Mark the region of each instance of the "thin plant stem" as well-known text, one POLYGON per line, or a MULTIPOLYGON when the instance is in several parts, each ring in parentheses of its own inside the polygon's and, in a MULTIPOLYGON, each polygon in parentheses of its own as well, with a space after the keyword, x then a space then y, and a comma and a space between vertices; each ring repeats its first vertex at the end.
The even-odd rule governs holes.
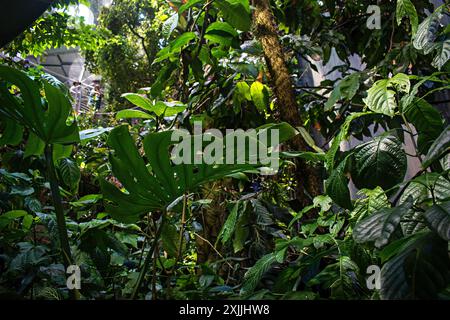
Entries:
MULTIPOLYGON (((66 269, 73 264, 73 260, 71 252, 64 212, 61 195, 60 195, 58 179, 57 180, 56 170, 53 161, 53 146, 49 143, 45 148, 45 158, 47 166, 47 172, 51 190, 51 194, 55 210, 59 237, 62 253, 63 262, 66 269)), ((70 291, 71 298, 78 300, 79 298, 79 292, 75 289, 70 291)))

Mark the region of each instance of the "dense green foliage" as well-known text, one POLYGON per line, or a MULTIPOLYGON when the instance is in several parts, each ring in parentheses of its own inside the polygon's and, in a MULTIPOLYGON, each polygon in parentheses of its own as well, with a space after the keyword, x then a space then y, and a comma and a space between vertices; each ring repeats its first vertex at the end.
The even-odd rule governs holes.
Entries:
MULTIPOLYGON (((254 27, 253 13, 260 7, 251 7, 248 0, 136 1, 116 1, 102 12, 98 28, 88 32, 96 46, 80 44, 93 70, 101 75, 108 86, 110 110, 121 110, 100 125, 92 114, 73 115, 70 106, 72 100, 62 83, 34 68, 25 69, 5 59, 0 68, 0 296, 45 299, 81 298, 86 299, 220 299, 450 299, 450 157, 450 130, 448 121, 437 107, 437 94, 449 90, 450 29, 441 22, 450 14, 448 4, 434 10, 427 0, 381 1, 381 29, 367 29, 367 1, 300 1, 278 0, 270 2, 288 71, 292 76, 302 127, 282 121, 286 106, 280 104, 275 81, 276 71, 254 27), (201 121, 204 128, 257 128, 258 133, 280 129, 280 168, 275 176, 261 176, 262 164, 173 164, 171 133, 184 129, 192 132, 193 121, 201 121), (299 165, 316 168, 321 180, 321 195, 311 196, 309 206, 300 205, 296 195, 299 165), (308 69, 318 69, 314 61, 328 62, 335 51, 342 63, 333 68, 341 73, 336 80, 324 80, 316 86, 301 79, 308 69), (70 263, 81 266, 81 290, 66 289, 66 268, 70 263), (372 266, 381 268, 379 289, 368 286, 372 266), (308 149, 295 151, 288 142, 303 138, 308 149), (354 69, 348 57, 358 54, 366 68, 354 69), (350 139, 358 142, 345 150, 340 146, 350 139), (407 153, 406 144, 414 146, 407 153)), ((40 53, 49 47, 29 38, 27 30, 19 46, 8 47, 23 53, 40 53)), ((50 28, 65 29, 45 16, 34 23, 50 23, 50 28)))

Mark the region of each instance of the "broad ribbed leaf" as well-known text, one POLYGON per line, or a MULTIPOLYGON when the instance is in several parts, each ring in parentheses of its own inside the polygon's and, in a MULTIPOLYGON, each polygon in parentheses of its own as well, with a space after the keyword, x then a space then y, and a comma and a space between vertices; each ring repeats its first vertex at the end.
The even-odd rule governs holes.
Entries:
POLYGON ((218 21, 211 23, 208 27, 205 34, 218 32, 222 33, 222 32, 227 34, 230 36, 234 37, 238 36, 238 34, 236 30, 229 24, 225 22, 220 22, 218 21))
POLYGON ((407 163, 406 162, 406 156, 404 152, 400 141, 394 135, 381 135, 368 142, 357 147, 354 154, 355 164, 352 168, 351 176, 355 184, 359 189, 366 188, 373 188, 379 186, 386 190, 392 187, 403 180, 406 172, 407 163))
POLYGON ((347 117, 345 121, 341 127, 339 134, 334 138, 332 144, 330 148, 327 152, 325 158, 325 163, 327 170, 332 170, 334 167, 334 165, 336 154, 339 150, 341 142, 346 140, 348 138, 350 127, 351 122, 356 119, 363 116, 368 115, 373 113, 371 112, 362 112, 358 113, 353 113, 347 117))
POLYGON ((427 17, 419 26, 417 32, 413 38, 413 46, 419 50, 423 50, 426 55, 432 50, 434 41, 436 40, 440 26, 440 20, 442 17, 440 10, 436 10, 436 11, 427 17))
POLYGON ((403 215, 407 214, 413 205, 411 197, 409 200, 403 204, 393 208, 384 208, 357 223, 353 231, 353 237, 355 241, 360 243, 371 242, 375 242, 375 246, 378 248, 382 247, 387 244, 391 236, 397 228, 403 215))
POLYGON ((425 211, 424 216, 431 228, 433 230, 438 233, 440 237, 447 241, 450 241, 450 200, 440 204, 436 204, 431 207, 425 211))
POLYGON ((381 272, 381 287, 380 294, 382 299, 390 299, 394 300, 403 299, 436 299, 439 292, 447 286, 450 279, 450 262, 447 249, 447 241, 444 241, 427 232, 412 236, 408 241, 404 241, 397 254, 383 265, 381 272))
POLYGON ((354 97, 358 90, 360 85, 360 73, 352 73, 344 78, 336 85, 331 94, 329 98, 325 104, 325 111, 329 111, 333 109, 334 105, 341 99, 344 98, 350 101, 354 97))
POLYGON ((228 242, 233 234, 235 230, 236 224, 238 219, 239 211, 239 207, 240 203, 236 202, 233 207, 219 234, 218 239, 219 240, 224 244, 228 242))
POLYGON ((64 184, 72 190, 76 190, 78 188, 78 184, 81 178, 81 175, 80 170, 77 164, 73 160, 66 158, 59 160, 58 166, 61 178, 64 184))
POLYGON ((397 108, 397 103, 395 97, 395 93, 394 88, 399 92, 409 93, 410 87, 410 82, 408 76, 404 74, 400 73, 389 79, 385 79, 376 81, 372 87, 368 91, 368 96, 363 100, 369 109, 375 112, 387 115, 392 117, 395 113, 397 108))
POLYGON ((429 150, 427 155, 425 157, 422 164, 422 167, 425 168, 432 164, 435 160, 439 158, 450 149, 450 126, 447 126, 431 146, 429 150))
POLYGON ((276 254, 271 253, 264 256, 256 262, 254 266, 249 269, 246 273, 244 277, 244 282, 241 291, 243 293, 249 293, 255 290, 259 282, 263 276, 271 267, 276 261, 276 254))
POLYGON ((403 112, 410 123, 412 123, 419 133, 418 142, 419 151, 423 154, 427 152, 430 146, 438 137, 444 128, 442 116, 436 109, 423 99, 415 99, 413 102, 403 108, 403 112))
POLYGON ((346 167, 348 158, 346 158, 333 170, 328 178, 325 183, 325 188, 326 192, 333 200, 336 203, 343 208, 350 209, 352 208, 352 204, 350 198, 350 194, 348 186, 349 179, 346 175, 346 167))
POLYGON ((446 40, 439 42, 435 43, 434 47, 436 50, 436 54, 432 62, 433 63, 431 64, 439 70, 441 70, 444 65, 450 60, 450 39, 446 39, 446 40))
POLYGON ((355 203, 354 209, 352 212, 351 217, 357 221, 361 220, 384 208, 389 208, 390 204, 386 195, 384 191, 381 187, 377 187, 373 190, 367 189, 363 189, 358 192, 358 195, 364 195, 365 197, 358 198, 355 203))
POLYGON ((152 111, 152 108, 153 104, 151 100, 144 96, 140 94, 134 93, 125 93, 121 95, 123 97, 129 101, 133 104, 139 107, 148 111, 152 111))

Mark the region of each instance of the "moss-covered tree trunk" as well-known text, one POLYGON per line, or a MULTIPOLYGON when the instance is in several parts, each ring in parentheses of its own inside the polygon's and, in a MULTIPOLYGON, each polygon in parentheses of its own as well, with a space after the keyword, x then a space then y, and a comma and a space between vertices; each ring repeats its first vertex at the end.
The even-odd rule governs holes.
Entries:
MULTIPOLYGON (((280 120, 287 122, 294 126, 301 126, 301 121, 292 81, 286 63, 282 47, 280 43, 274 16, 271 10, 269 0, 254 0, 253 4, 255 8, 253 18, 253 25, 255 36, 262 46, 267 66, 269 71, 273 89, 277 100, 277 104, 280 116, 280 120)), ((298 166, 296 174, 297 182, 298 186, 296 191, 299 202, 304 206, 310 203, 310 198, 320 194, 321 190, 321 180, 317 169, 311 166, 307 166, 303 161, 298 161, 298 166)), ((303 139, 299 134, 290 143, 290 147, 296 150, 305 151, 309 148, 303 139)))

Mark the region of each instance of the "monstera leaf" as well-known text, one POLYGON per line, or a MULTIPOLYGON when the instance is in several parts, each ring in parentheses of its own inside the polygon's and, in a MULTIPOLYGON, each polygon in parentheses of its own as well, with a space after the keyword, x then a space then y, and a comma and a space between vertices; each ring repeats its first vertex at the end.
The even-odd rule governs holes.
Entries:
MULTIPOLYGON (((136 222, 142 213, 164 209, 185 193, 194 191, 201 185, 210 181, 220 179, 233 174, 247 170, 255 169, 255 165, 246 163, 238 164, 219 164, 206 164, 205 162, 188 164, 186 163, 174 164, 171 158, 170 149, 178 143, 171 140, 174 131, 168 131, 148 134, 143 141, 143 147, 148 162, 147 166, 138 150, 126 126, 120 126, 111 131, 108 140, 108 145, 113 149, 109 159, 112 166, 112 172, 122 185, 125 190, 120 190, 109 182, 103 181, 101 184, 104 196, 110 202, 107 206, 107 210, 116 220, 124 222, 136 222)), ((294 129, 286 124, 272 126, 281 129, 280 140, 285 140, 293 136, 294 129)), ((262 130, 270 130, 267 126, 262 130)))
POLYGON ((34 134, 46 144, 52 144, 56 143, 65 144, 73 143, 79 141, 78 125, 74 122, 67 124, 68 118, 72 109, 69 99, 60 89, 52 85, 47 80, 42 80, 45 96, 45 100, 41 95, 39 84, 31 79, 26 73, 7 66, 0 66, 0 113, 4 116, 17 122, 17 123, 26 127, 34 134))

